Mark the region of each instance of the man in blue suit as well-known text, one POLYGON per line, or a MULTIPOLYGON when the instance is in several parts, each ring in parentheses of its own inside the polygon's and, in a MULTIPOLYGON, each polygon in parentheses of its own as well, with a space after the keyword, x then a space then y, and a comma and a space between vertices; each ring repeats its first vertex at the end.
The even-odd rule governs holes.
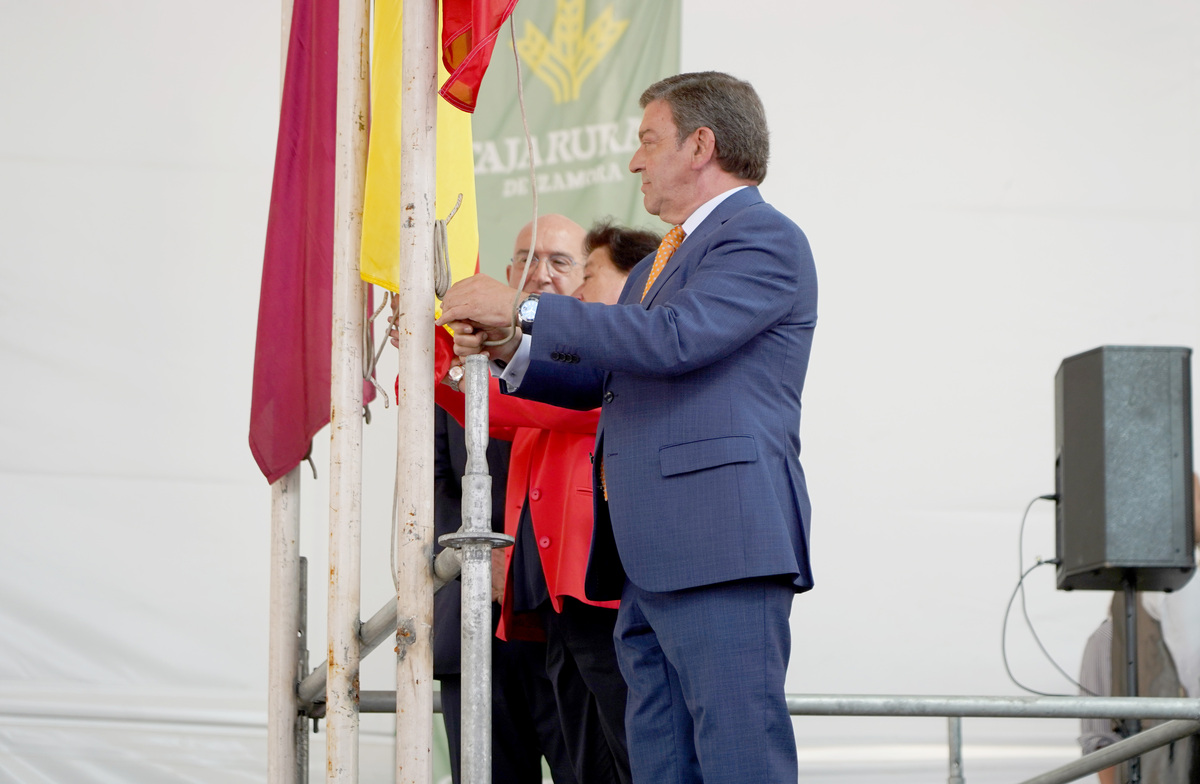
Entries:
POLYGON ((654 784, 796 782, 795 740, 783 690, 790 649, 789 615, 793 595, 813 586, 808 553, 810 506, 799 454, 801 397, 816 318, 817 282, 808 240, 794 223, 763 201, 756 186, 765 178, 769 145, 764 110, 752 86, 727 75, 709 72, 673 76, 650 87, 641 98, 644 115, 630 169, 641 176, 646 209, 675 227, 657 253, 634 268, 618 305, 604 306, 552 295, 521 295, 482 275, 454 285, 444 299, 441 323, 454 322, 458 354, 489 351, 509 393, 579 409, 602 405, 594 464, 596 520, 586 582, 589 597, 622 599, 614 635, 621 669, 628 683, 627 728, 634 781, 654 784))

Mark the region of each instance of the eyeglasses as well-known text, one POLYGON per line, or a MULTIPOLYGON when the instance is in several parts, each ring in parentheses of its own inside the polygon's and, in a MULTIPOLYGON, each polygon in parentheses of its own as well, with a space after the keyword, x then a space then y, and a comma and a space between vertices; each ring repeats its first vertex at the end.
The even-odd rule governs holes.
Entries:
MULTIPOLYGON (((554 276, 569 276, 578 265, 570 256, 555 254, 543 260, 548 264, 549 273, 554 276)), ((522 256, 510 260, 515 269, 519 269, 525 265, 526 257, 522 256)), ((531 271, 536 268, 542 260, 535 256, 531 259, 530 266, 531 271)))

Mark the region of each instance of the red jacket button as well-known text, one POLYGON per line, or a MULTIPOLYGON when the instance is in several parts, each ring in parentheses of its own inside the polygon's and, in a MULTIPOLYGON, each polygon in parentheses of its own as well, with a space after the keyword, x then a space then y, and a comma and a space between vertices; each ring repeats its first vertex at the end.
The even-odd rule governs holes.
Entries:
POLYGON ((544 536, 539 538, 538 543, 540 547, 544 549, 549 547, 551 542, 549 537, 544 536))
POLYGON ((541 495, 540 490, 535 488, 531 490, 530 495, 531 500, 535 501, 539 499, 541 495))

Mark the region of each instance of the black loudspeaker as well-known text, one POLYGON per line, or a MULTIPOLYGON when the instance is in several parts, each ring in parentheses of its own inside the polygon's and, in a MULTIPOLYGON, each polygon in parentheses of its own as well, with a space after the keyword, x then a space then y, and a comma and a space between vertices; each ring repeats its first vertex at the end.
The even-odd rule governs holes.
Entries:
POLYGON ((1195 570, 1192 477, 1193 472, 1190 372, 1190 349, 1177 347, 1105 346, 1064 359, 1055 377, 1058 589, 1121 591, 1128 575, 1138 590, 1173 590, 1183 586, 1195 570))

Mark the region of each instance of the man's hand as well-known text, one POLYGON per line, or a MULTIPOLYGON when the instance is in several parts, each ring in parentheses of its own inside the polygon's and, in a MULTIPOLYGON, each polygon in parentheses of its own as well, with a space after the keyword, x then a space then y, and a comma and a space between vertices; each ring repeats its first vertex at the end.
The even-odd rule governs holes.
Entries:
POLYGON ((442 301, 442 315, 436 323, 442 325, 452 322, 469 322, 477 326, 489 328, 508 327, 514 324, 514 302, 518 295, 515 290, 500 282, 483 274, 477 274, 451 286, 442 301))
POLYGON ((522 334, 519 328, 485 329, 466 322, 452 322, 448 324, 454 333, 454 351, 458 358, 482 353, 490 358, 508 362, 519 348, 522 334))

